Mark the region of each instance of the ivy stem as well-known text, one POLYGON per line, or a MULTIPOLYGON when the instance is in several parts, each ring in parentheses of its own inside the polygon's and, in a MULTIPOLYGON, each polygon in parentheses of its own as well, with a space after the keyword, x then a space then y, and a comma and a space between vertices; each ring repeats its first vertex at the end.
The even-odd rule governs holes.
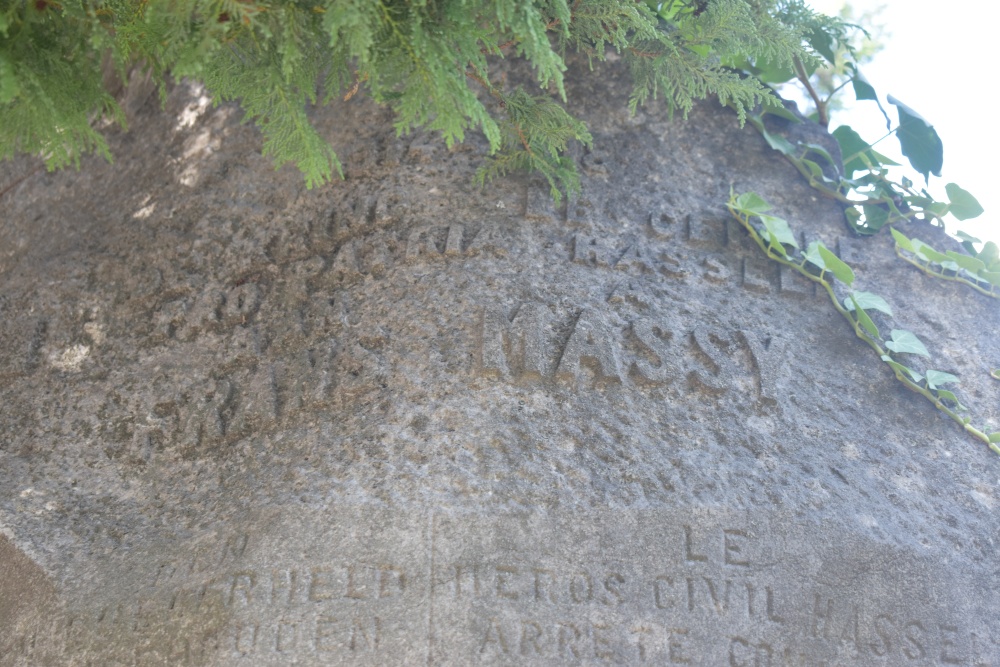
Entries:
POLYGON ((884 135, 875 141, 870 143, 867 148, 861 150, 843 159, 842 162, 846 164, 884 140, 893 135, 899 129, 898 127, 892 129, 884 135))
POLYGON ((928 275, 939 279, 944 280, 962 283, 983 294, 995 298, 1000 298, 1000 294, 995 291, 995 287, 991 285, 989 289, 983 288, 981 284, 975 283, 959 275, 950 275, 945 273, 932 270, 930 266, 904 254, 900 245, 897 242, 894 247, 896 253, 900 258, 916 267, 928 275))

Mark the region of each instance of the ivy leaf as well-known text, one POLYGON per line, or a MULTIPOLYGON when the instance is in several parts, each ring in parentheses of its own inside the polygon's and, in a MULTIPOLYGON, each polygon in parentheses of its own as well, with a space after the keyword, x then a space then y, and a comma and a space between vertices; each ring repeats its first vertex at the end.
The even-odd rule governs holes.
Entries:
POLYGON ((962 230, 957 230, 956 233, 957 237, 963 242, 968 242, 976 244, 983 242, 978 238, 973 236, 962 230))
POLYGON ((826 183, 833 184, 834 182, 824 174, 822 169, 818 163, 812 160, 802 159, 798 161, 806 167, 809 171, 813 180, 826 183))
POLYGON ((853 292, 849 297, 854 307, 851 310, 855 313, 855 317, 858 323, 876 340, 881 340, 880 332, 874 322, 863 308, 859 304, 853 292))
POLYGON ((921 258, 930 262, 942 263, 949 260, 948 259, 947 255, 939 252, 932 247, 918 239, 914 238, 911 242, 916 254, 921 258))
POLYGON ((1000 287, 1000 272, 981 272, 976 276, 994 286, 1000 287))
MULTIPOLYGON (((803 119, 793 113, 788 109, 783 106, 775 106, 773 107, 769 107, 763 110, 763 114, 767 115, 767 114, 776 116, 797 124, 804 122, 803 119)), ((748 116, 749 121, 754 116, 748 116)))
POLYGON ((904 353, 917 354, 929 358, 931 356, 925 346, 916 335, 909 331, 905 330, 891 330, 892 341, 886 342, 886 347, 897 353, 904 353))
POLYGON ((947 384, 951 384, 960 383, 960 379, 955 375, 945 372, 934 370, 927 370, 925 374, 928 386, 931 389, 936 389, 940 386, 947 384))
POLYGON ((799 247, 787 222, 783 219, 769 215, 758 215, 765 226, 767 239, 771 248, 775 250, 784 257, 787 257, 787 252, 784 247, 785 244, 797 248, 799 247))
POLYGON ((839 144, 844 160, 844 167, 848 176, 858 171, 868 171, 872 165, 879 166, 880 162, 869 144, 862 139, 860 135, 849 126, 843 125, 835 129, 832 134, 839 144), (867 163, 861 159, 862 155, 867 158, 867 163))
POLYGON ((978 258, 953 251, 947 251, 946 254, 953 262, 970 273, 974 276, 981 272, 986 270, 985 264, 978 258))
POLYGON ((855 68, 855 73, 852 79, 852 84, 857 101, 870 100, 875 101, 884 117, 886 122, 886 130, 890 129, 891 123, 889 116, 879 100, 875 90, 865 77, 855 68))
POLYGON ((922 375, 916 371, 908 367, 897 362, 887 355, 884 355, 880 358, 887 364, 895 370, 908 375, 914 383, 919 383, 924 379, 922 375))
POLYGON ((917 253, 910 239, 893 227, 891 227, 890 231, 897 244, 902 248, 912 253, 917 253))
POLYGON ((865 223, 874 233, 885 225, 889 218, 889 210, 878 204, 865 204, 863 207, 865 218, 865 223))
POLYGON ((956 218, 961 221, 977 217, 985 211, 978 201, 972 194, 953 183, 949 183, 945 187, 950 203, 949 212, 956 218))
POLYGON ((747 192, 738 196, 735 201, 735 208, 744 214, 753 215, 760 215, 772 209, 772 206, 764 199, 754 192, 747 192))
POLYGON ((817 245, 817 249, 825 264, 827 269, 835 275, 838 279, 849 287, 853 284, 855 277, 854 273, 850 266, 845 263, 838 257, 821 243, 817 245))
POLYGON ((852 293, 853 299, 845 300, 844 305, 848 311, 854 311, 855 304, 863 310, 872 309, 877 310, 891 317, 893 316, 891 308, 885 300, 880 296, 870 292, 862 291, 852 293))
POLYGON ((966 411, 969 409, 961 403, 953 392, 946 390, 936 390, 936 394, 939 399, 946 400, 954 403, 957 410, 966 411))
POLYGON ((1000 248, 994 241, 989 241, 984 246, 977 256, 992 271, 996 271, 1000 270, 1000 248))
POLYGON ((762 127, 757 129, 771 148, 778 151, 787 156, 794 154, 796 152, 796 148, 793 144, 783 137, 779 135, 774 135, 768 132, 762 127))
POLYGON ((887 99, 889 103, 897 107, 899 118, 899 126, 896 131, 903 155, 907 157, 912 167, 925 177, 926 182, 929 178, 929 173, 939 177, 943 161, 943 145, 937 133, 932 126, 918 114, 890 94, 887 99))
POLYGON ((867 231, 860 222, 862 214, 857 207, 852 206, 845 209, 845 216, 851 229, 852 229, 857 233, 863 234, 867 231))
POLYGON ((924 207, 927 211, 939 217, 942 217, 948 213, 951 208, 948 203, 932 201, 924 207))
POLYGON ((827 268, 825 263, 819 253, 818 246, 820 245, 820 241, 813 241, 808 244, 807 248, 803 254, 805 259, 822 270, 826 270, 827 268))
POLYGON ((834 45, 834 37, 830 32, 819 27, 813 27, 805 36, 806 41, 813 49, 824 57, 830 64, 835 64, 836 56, 834 45))
POLYGON ((804 143, 800 145, 811 153, 815 153, 823 158, 831 165, 836 165, 838 164, 826 148, 818 144, 812 143, 804 143))

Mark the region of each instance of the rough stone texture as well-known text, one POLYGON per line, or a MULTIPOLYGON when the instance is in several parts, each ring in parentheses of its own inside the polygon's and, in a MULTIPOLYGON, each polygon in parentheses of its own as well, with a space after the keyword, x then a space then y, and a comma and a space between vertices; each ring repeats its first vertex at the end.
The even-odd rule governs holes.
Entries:
MULTIPOLYGON (((809 283, 768 264, 723 209, 730 187, 762 193, 808 239, 821 238, 892 302, 897 320, 881 327, 912 329, 928 344, 939 368, 958 373, 974 422, 1000 428, 1000 386, 987 372, 1000 365, 997 303, 954 284, 937 283, 895 259, 888 237, 859 241, 846 234, 837 207, 814 194, 789 165, 727 112, 706 104, 685 121, 651 107, 627 116, 620 72, 608 68, 576 85, 570 95, 595 134, 595 148, 580 156, 584 194, 558 209, 537 180, 511 178, 480 191, 470 181, 484 150, 475 140, 450 152, 426 135, 395 138, 388 114, 358 97, 315 115, 348 167, 346 181, 309 193, 292 167, 275 172, 257 153, 261 139, 232 106, 211 107, 197 89, 178 85, 163 111, 149 105, 137 113, 130 134, 114 135, 115 166, 88 159, 83 171, 33 176, 4 196, 0 235, 0 573, 0 664, 165 665, 403 664, 969 665, 1000 665, 998 518, 1000 459, 894 380, 809 283)), ((0 186, 34 166, 26 160, 0 165, 0 186)))

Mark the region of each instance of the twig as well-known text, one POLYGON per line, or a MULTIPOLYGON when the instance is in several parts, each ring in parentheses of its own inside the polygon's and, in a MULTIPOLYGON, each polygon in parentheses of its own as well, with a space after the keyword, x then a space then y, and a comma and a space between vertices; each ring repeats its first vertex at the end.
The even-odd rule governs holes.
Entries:
POLYGON ((822 127, 827 128, 829 125, 829 119, 826 104, 811 84, 800 59, 796 56, 793 61, 796 72, 796 76, 806 89, 817 108, 818 122, 822 127))
POLYGON ((357 77, 357 73, 355 76, 355 81, 353 85, 349 91, 344 95, 343 101, 349 101, 359 90, 360 84, 368 79, 368 74, 367 72, 361 77, 357 77))

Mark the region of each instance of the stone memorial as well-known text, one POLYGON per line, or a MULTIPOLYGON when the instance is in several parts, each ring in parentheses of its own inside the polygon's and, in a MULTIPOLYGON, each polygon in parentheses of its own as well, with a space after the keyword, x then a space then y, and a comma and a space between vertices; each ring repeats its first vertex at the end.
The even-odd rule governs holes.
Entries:
MULTIPOLYGON (((431 134, 395 135, 390 114, 359 96, 314 114, 345 164, 345 180, 308 192, 294 167, 276 170, 260 153, 260 136, 230 104, 213 107, 202 89, 178 83, 161 110, 154 98, 135 112, 131 132, 111 134, 114 165, 88 158, 82 170, 30 175, 0 199, 0 665, 726 665, 733 667, 1000 665, 1000 458, 891 376, 811 282, 768 261, 725 207, 731 189, 764 195, 804 240, 820 239, 885 292, 899 326, 916 332, 962 381, 960 394, 976 422, 1000 430, 998 302, 959 285, 935 280, 896 258, 889 235, 860 240, 845 229, 841 208, 817 194, 758 134, 712 100, 674 119, 656 103, 627 114, 625 73, 605 64, 598 74, 571 81, 570 102, 594 133, 594 148, 578 153, 583 193, 556 205, 538 177, 510 177, 480 189, 471 181, 486 146, 475 138, 449 151, 431 134)), ((0 164, 0 188, 32 170, 34 161, 0 164)), ((819 128, 789 127, 830 144, 819 128)))

